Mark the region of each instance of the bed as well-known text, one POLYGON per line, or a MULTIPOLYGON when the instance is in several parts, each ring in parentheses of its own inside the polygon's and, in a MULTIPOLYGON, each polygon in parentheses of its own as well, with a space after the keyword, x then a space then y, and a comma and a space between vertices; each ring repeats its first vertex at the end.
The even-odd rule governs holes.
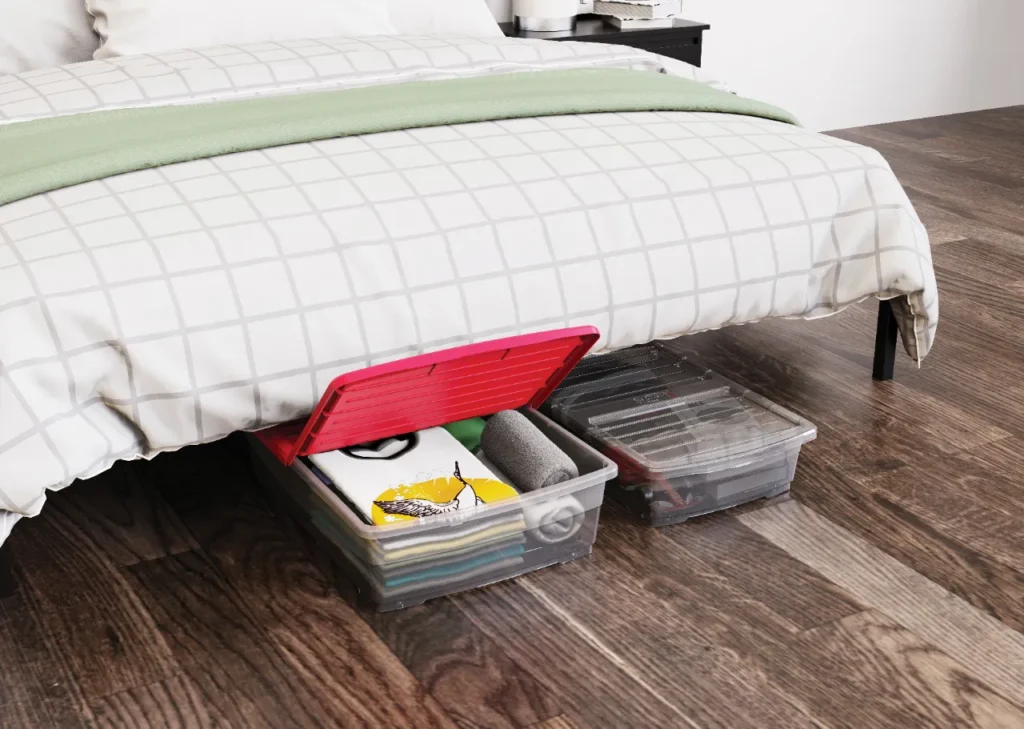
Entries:
MULTIPOLYGON (((446 123, 266 146, 142 168, 29 194, 0 177, 0 272, 0 545, 20 518, 39 514, 47 492, 102 472, 118 460, 142 458, 301 417, 311 410, 328 382, 342 372, 445 347, 532 331, 587 324, 602 331, 596 352, 774 317, 811 318, 830 315, 870 296, 884 300, 879 329, 882 366, 890 362, 898 326, 908 355, 920 362, 933 342, 939 309, 927 234, 893 173, 878 152, 774 119, 713 111, 631 110, 541 115, 446 123)), ((452 82, 509 83, 507 78, 604 71, 679 78, 714 87, 699 70, 643 51, 606 45, 495 38, 388 36, 285 41, 126 56, 0 77, 0 138, 85 117, 354 92, 385 86, 452 82)))

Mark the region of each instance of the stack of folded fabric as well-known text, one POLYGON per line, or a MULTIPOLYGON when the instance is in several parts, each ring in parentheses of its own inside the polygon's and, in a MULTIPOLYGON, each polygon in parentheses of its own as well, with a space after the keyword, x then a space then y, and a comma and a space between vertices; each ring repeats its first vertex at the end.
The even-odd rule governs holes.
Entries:
POLYGON ((531 546, 567 543, 582 526, 586 513, 574 497, 555 498, 531 507, 518 499, 520 492, 565 481, 578 476, 575 464, 519 413, 508 411, 493 418, 489 433, 484 432, 483 423, 437 428, 310 456, 304 459, 305 466, 328 488, 330 495, 368 526, 383 527, 414 522, 431 517, 443 518, 422 523, 424 528, 392 539, 359 540, 340 523, 328 504, 312 510, 311 519, 318 528, 342 548, 362 577, 383 600, 399 600, 410 594, 475 585, 505 576, 524 563, 531 546), (495 461, 518 476, 518 484, 484 457, 480 440, 490 441, 495 461), (475 507, 508 501, 507 508, 497 508, 492 516, 482 515, 475 507), (533 448, 525 457, 522 448, 533 448))
POLYGON ((597 0, 594 4, 594 13, 603 16, 607 23, 625 30, 634 30, 673 27, 674 19, 681 11, 681 0, 597 0))

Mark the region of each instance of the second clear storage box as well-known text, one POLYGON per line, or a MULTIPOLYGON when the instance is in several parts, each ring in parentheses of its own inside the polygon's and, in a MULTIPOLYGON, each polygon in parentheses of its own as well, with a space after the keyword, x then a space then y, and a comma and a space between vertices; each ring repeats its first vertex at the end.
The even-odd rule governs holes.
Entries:
POLYGON ((665 525, 789 491, 802 445, 816 437, 816 428, 810 422, 697 363, 696 359, 661 342, 582 360, 546 402, 543 411, 607 455, 619 465, 619 477, 608 486, 609 496, 655 527, 665 525))

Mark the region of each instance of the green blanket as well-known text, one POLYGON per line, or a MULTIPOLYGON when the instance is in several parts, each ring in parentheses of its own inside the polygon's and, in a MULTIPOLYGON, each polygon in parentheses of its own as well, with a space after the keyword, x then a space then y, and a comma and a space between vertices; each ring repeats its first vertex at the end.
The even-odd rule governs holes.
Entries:
POLYGON ((687 79, 654 73, 614 69, 587 69, 506 74, 460 79, 417 82, 204 104, 92 112, 0 126, 0 205, 49 191, 126 172, 225 154, 338 137, 431 126, 528 117, 584 113, 638 111, 693 111, 730 113, 796 123, 793 117, 781 109, 721 91, 687 79))

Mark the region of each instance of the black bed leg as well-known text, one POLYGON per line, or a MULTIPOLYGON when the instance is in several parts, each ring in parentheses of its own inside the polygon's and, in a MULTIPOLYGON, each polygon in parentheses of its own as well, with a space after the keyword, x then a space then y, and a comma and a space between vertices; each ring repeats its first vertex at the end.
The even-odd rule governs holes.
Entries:
POLYGON ((0 598, 8 597, 14 594, 15 590, 15 584, 11 560, 11 551, 10 547, 0 546, 0 598))
POLYGON ((898 330, 896 321, 890 301, 880 301, 877 322, 873 369, 873 379, 880 381, 885 381, 893 379, 898 330))

